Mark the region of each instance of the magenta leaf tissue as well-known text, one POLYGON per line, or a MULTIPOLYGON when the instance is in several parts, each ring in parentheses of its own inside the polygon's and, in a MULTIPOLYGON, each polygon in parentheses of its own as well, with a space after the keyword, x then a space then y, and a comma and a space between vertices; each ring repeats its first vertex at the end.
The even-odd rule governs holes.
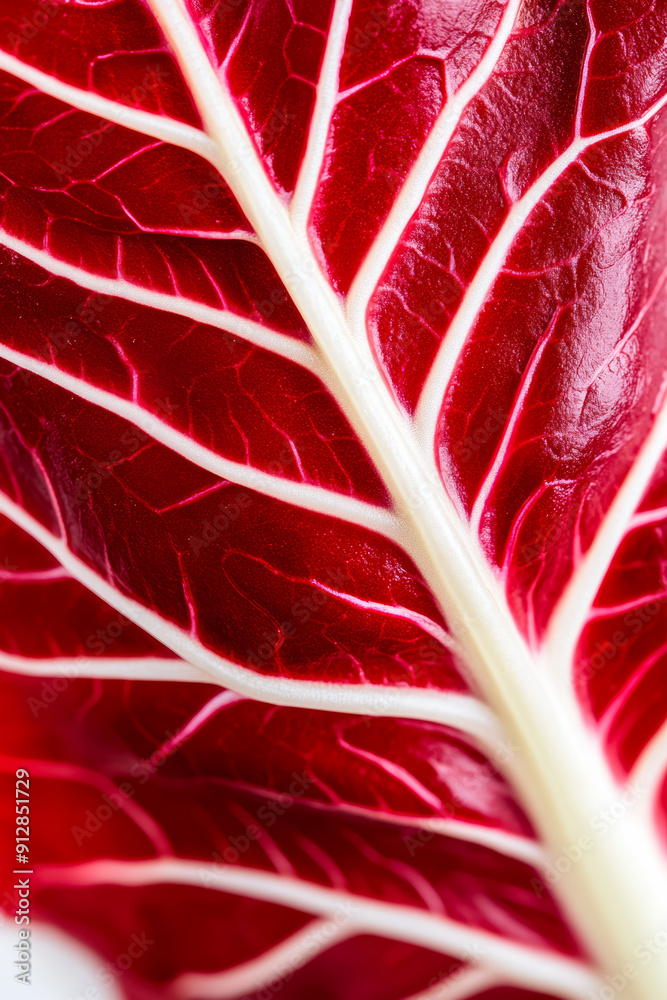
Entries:
POLYGON ((0 0, 0 627, 3 977, 8 995, 47 1000, 665 1000, 667 974, 667 1, 644 0, 0 0))

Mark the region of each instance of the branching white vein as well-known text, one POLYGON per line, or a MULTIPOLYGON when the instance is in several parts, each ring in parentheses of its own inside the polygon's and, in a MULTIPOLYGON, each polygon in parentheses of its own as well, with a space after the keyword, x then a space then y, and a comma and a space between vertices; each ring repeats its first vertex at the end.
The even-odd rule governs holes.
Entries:
POLYGON ((505 985, 499 977, 483 969, 462 967, 444 980, 425 990, 413 995, 405 1000, 466 1000, 477 997, 482 990, 488 990, 495 986, 505 985))
POLYGON ((72 106, 141 133, 189 150, 212 162, 215 158, 215 146, 204 131, 171 118, 126 106, 97 94, 68 84, 25 63, 4 51, 0 51, 0 69, 28 83, 44 93, 72 106))
POLYGON ((176 429, 138 404, 96 386, 82 378, 68 374, 54 364, 41 361, 0 344, 0 356, 26 370, 34 373, 92 403, 127 419, 156 440, 193 463, 228 481, 301 508, 318 512, 324 512, 380 533, 394 541, 400 541, 400 526, 391 513, 387 510, 343 494, 337 494, 316 485, 295 481, 228 459, 209 448, 196 442, 192 437, 176 429))
POLYGON ((422 719, 454 727, 472 736, 491 757, 501 741, 494 716, 482 703, 469 695, 429 689, 342 684, 311 681, 297 681, 289 678, 266 676, 227 660, 197 642, 192 635, 120 592, 71 552, 64 541, 54 536, 31 515, 4 494, 0 492, 0 511, 40 542, 66 569, 71 575, 108 604, 120 611, 219 684, 256 700, 271 703, 363 715, 422 719))
POLYGON ((151 656, 141 657, 109 657, 97 656, 34 658, 0 651, 0 669, 27 676, 64 678, 74 680, 79 678, 168 681, 178 681, 210 683, 210 675, 183 659, 151 656))
POLYGON ((0 244, 15 252, 55 275, 70 280, 82 288, 97 294, 109 295, 155 309, 180 315, 200 323, 211 325, 296 363, 321 377, 322 366, 314 350, 306 344, 254 321, 240 316, 224 309, 218 309, 180 296, 157 292, 121 279, 102 277, 60 260, 45 251, 35 248, 0 229, 0 244))
POLYGON ((582 994, 599 986, 599 979, 583 963, 545 949, 531 948, 482 930, 413 907, 378 901, 270 872, 180 859, 162 859, 126 862, 108 859, 72 866, 40 866, 39 885, 87 886, 105 884, 142 886, 160 884, 192 885, 245 896, 294 908, 344 925, 349 922, 356 930, 414 944, 465 959, 472 953, 479 956, 478 963, 515 985, 553 993, 567 1000, 581 1000, 582 994))
POLYGON ((339 72, 353 0, 335 0, 322 66, 317 86, 315 106, 313 110, 304 157, 302 162, 296 187, 290 206, 290 213, 296 230, 305 234, 307 223, 324 157, 330 125, 338 94, 339 72))
POLYGON ((449 98, 439 115, 414 165, 411 169, 388 216, 368 252, 350 289, 346 309, 351 328, 358 339, 366 338, 365 314, 371 296, 406 226, 423 201, 427 189, 448 144, 467 106, 480 91, 495 69, 513 29, 522 0, 508 0, 497 28, 481 60, 457 91, 449 98))
POLYGON ((491 243, 450 324, 422 389, 415 417, 420 442, 424 448, 432 446, 435 437, 438 418, 445 393, 473 326, 516 238, 535 208, 557 181, 586 149, 610 138, 633 130, 645 124, 665 106, 667 98, 666 94, 638 119, 600 134, 574 140, 568 148, 550 164, 538 179, 512 207, 498 233, 491 243))
POLYGON ((285 977, 291 978, 295 971, 332 947, 357 933, 355 926, 351 922, 341 924, 329 919, 318 919, 311 922, 288 938, 252 959, 224 971, 207 973, 190 972, 180 975, 165 988, 165 996, 177 1000, 190 1000, 195 996, 204 1000, 228 1000, 269 988, 273 983, 276 988, 285 977))
MULTIPOLYGON (((586 729, 577 706, 561 699, 550 677, 536 666, 510 615, 504 597, 481 554, 478 542, 464 529, 448 496, 433 488, 433 445, 420 449, 374 364, 369 345, 354 337, 346 323, 337 297, 293 230, 286 209, 277 196, 233 102, 210 65, 194 28, 178 0, 149 0, 181 64, 210 135, 219 147, 219 166, 296 303, 330 368, 330 381, 352 423, 385 478, 398 511, 411 528, 406 544, 451 622, 474 621, 475 631, 461 634, 461 642, 474 680, 521 750, 513 765, 515 786, 545 842, 556 853, 588 829, 592 811, 615 798, 616 788, 602 751, 586 729), (363 391, 358 391, 360 373, 363 377, 363 391)), ((603 966, 611 971, 632 960, 636 940, 667 925, 667 874, 655 831, 629 819, 608 835, 594 837, 594 848, 554 887, 572 922, 603 966)), ((666 951, 645 968, 632 986, 637 1000, 653 1000, 667 981, 666 951)), ((526 219, 531 209, 524 199, 512 218, 518 232, 519 213, 526 219)), ((648 120, 667 100, 667 96, 628 129, 648 120)), ((556 176, 566 167, 562 157, 550 170, 556 176)), ((488 263, 482 284, 493 282, 488 263)), ((548 177, 542 176, 542 187, 548 189, 548 177)))
POLYGON ((576 644, 590 615, 593 602, 615 553, 627 532, 635 525, 635 512, 667 447, 667 394, 663 400, 652 427, 635 460, 597 531, 594 541, 571 576, 551 619, 545 643, 545 657, 550 669, 558 679, 563 690, 570 689, 569 681, 576 644))

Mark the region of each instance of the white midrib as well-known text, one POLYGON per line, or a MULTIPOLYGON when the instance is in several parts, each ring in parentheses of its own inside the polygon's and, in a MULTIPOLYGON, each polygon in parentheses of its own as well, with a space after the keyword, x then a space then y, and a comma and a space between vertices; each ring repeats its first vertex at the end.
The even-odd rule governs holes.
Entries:
MULTIPOLYGON (((329 383, 389 486, 398 512, 411 527, 409 550, 442 606, 450 622, 474 623, 474 631, 463 629, 460 638, 473 679, 519 749, 518 790, 543 839, 556 855, 585 834, 596 837, 589 824, 598 807, 613 801, 617 790, 602 754, 571 703, 564 704, 555 687, 531 657, 478 550, 457 519, 453 506, 436 483, 434 472, 395 405, 374 364, 367 345, 355 344, 339 302, 326 282, 306 241, 298 238, 248 138, 238 114, 207 59, 193 25, 176 0, 151 0, 151 5, 179 59, 209 133, 219 151, 218 164, 304 318, 331 371, 329 383), (358 390, 359 372, 367 373, 363 393, 358 390)), ((604 969, 614 973, 625 964, 636 964, 635 947, 667 925, 667 877, 661 851, 651 832, 631 818, 601 838, 554 888, 569 916, 604 969)), ((639 1000, 659 1000, 667 984, 667 951, 661 952, 650 965, 641 968, 626 994, 639 1000)))

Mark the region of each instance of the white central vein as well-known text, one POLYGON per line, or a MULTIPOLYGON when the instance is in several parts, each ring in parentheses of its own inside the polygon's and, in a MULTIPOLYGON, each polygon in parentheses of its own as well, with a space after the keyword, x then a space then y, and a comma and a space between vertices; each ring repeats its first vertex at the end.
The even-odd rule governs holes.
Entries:
POLYGON ((414 165, 410 171, 388 216, 372 244, 352 285, 347 299, 347 313, 351 327, 357 337, 363 340, 366 336, 365 317, 368 304, 380 278, 408 223, 423 201, 428 187, 450 140, 460 121, 467 106, 485 85, 495 68, 513 29, 522 0, 508 0, 496 30, 481 60, 455 93, 451 96, 440 113, 414 165))
POLYGON ((526 946, 496 935, 411 906, 382 902, 270 872, 182 859, 158 859, 145 861, 125 861, 103 860, 72 866, 39 866, 39 885, 86 886, 104 884, 136 886, 171 884, 198 886, 286 906, 352 927, 358 933, 363 932, 424 947, 466 960, 472 954, 478 954, 478 963, 517 986, 557 993, 560 997, 577 1000, 600 984, 598 979, 583 963, 547 950, 526 946))
POLYGON ((330 125, 338 94, 339 72, 353 0, 335 0, 323 61, 317 85, 315 105, 310 123, 306 148, 294 194, 290 206, 290 213, 295 229, 305 232, 323 162, 330 125))
MULTIPOLYGON (((179 60, 209 133, 219 149, 218 164, 304 318, 330 369, 330 384, 388 485, 397 511, 405 519, 407 546, 451 623, 475 622, 474 633, 461 628, 461 644, 475 681, 521 751, 512 763, 514 784, 544 840, 556 854, 588 830, 592 811, 613 800, 617 790, 602 752, 588 732, 576 707, 562 702, 550 678, 537 668, 514 624, 502 594, 476 544, 457 519, 453 505, 441 489, 435 490, 432 448, 421 450, 374 363, 369 345, 354 337, 344 318, 339 301, 325 279, 308 244, 299 239, 248 136, 237 109, 208 60, 192 22, 178 0, 151 0, 151 5, 179 60), (362 391, 358 391, 360 373, 366 373, 362 391)), ((554 888, 574 925, 605 968, 613 970, 632 959, 637 940, 667 926, 667 873, 654 832, 628 819, 603 838, 596 835, 593 848, 554 888)), ((655 1000, 667 981, 667 949, 632 983, 636 1000, 655 1000)))

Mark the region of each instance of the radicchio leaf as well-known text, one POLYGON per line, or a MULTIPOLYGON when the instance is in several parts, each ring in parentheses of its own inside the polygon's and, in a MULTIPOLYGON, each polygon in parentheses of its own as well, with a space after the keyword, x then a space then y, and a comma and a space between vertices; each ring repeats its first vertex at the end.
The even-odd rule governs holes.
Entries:
MULTIPOLYGON (((14 816, 16 769, 30 770, 31 919, 36 943, 76 938, 101 959, 96 978, 131 1000, 286 997, 290 1000, 580 1000, 623 993, 633 1000, 662 1000, 667 979, 666 460, 665 138, 667 3, 662 0, 338 0, 156 0, 98 4, 50 1, 0 5, 0 639, 2 815, 14 816)), ((13 881, 15 828, 2 826, 4 915, 22 909, 13 881)))

